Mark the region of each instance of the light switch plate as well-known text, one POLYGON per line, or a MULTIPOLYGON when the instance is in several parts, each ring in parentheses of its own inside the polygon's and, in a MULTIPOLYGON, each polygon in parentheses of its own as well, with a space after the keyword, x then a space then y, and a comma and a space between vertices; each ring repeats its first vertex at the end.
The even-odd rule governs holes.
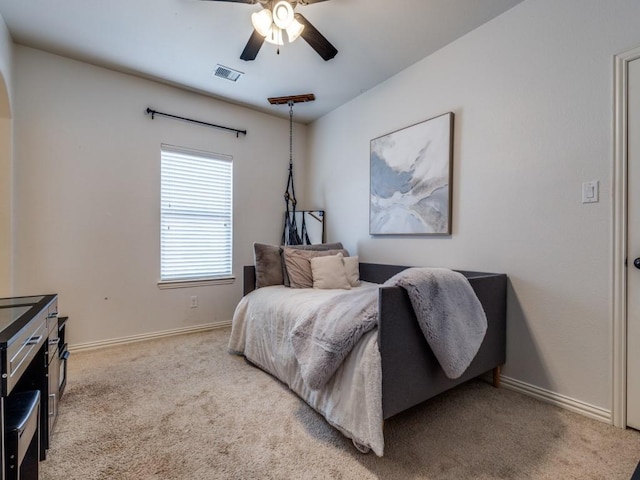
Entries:
POLYGON ((594 181, 584 182, 582 185, 582 203, 594 203, 599 201, 599 181, 594 181))

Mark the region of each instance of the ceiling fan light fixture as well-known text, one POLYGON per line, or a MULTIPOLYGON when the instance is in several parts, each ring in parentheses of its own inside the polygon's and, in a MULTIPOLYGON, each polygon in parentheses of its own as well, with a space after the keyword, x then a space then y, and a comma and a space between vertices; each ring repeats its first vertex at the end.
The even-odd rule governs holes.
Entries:
POLYGON ((273 23, 265 37, 265 41, 272 44, 280 46, 284 45, 283 38, 282 30, 273 23))
POLYGON ((254 28, 258 33, 264 37, 266 37, 269 35, 273 22, 272 14, 270 10, 266 9, 262 10, 251 15, 251 20, 254 28))
POLYGON ((273 17, 273 22, 281 29, 287 29, 291 25, 294 20, 294 15, 292 5, 286 1, 282 0, 275 4, 272 15, 273 17))
MULTIPOLYGON (((290 43, 294 42, 298 37, 302 37, 311 48, 326 61, 331 60, 339 52, 301 13, 294 13, 294 9, 299 5, 308 5, 326 0, 214 0, 213 1, 242 3, 253 5, 258 4, 262 7, 260 11, 254 11, 251 16, 253 30, 240 56, 241 61, 254 61, 260 49, 265 42, 278 46, 283 46, 285 42, 290 43)), ((279 47, 276 53, 280 53, 279 47)))
POLYGON ((304 25, 303 25, 294 19, 292 23, 286 29, 287 34, 289 43, 293 42, 300 36, 304 29, 304 25))

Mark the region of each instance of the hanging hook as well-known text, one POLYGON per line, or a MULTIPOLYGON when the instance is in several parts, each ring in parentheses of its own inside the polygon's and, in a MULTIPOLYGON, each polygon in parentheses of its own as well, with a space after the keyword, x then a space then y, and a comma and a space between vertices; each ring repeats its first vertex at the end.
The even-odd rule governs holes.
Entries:
POLYGON ((289 100, 288 103, 290 109, 289 113, 290 119, 290 149, 289 153, 290 161, 290 167, 292 164, 292 155, 293 127, 293 107, 294 103, 293 100, 289 100))

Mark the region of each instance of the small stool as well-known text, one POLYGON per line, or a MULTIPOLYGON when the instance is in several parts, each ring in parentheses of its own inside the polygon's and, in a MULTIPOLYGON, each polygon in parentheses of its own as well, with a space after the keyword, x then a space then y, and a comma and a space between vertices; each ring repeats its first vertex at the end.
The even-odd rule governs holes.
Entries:
POLYGON ((14 392, 5 399, 5 452, 6 464, 5 471, 7 480, 38 480, 39 446, 39 427, 40 393, 37 389, 33 391, 14 392))

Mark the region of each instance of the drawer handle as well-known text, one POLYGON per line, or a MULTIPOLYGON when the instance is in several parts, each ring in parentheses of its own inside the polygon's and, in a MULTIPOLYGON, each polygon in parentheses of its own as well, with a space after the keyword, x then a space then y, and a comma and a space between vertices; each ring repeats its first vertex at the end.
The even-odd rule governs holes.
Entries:
POLYGON ((48 314, 47 318, 57 318, 58 316, 58 312, 56 312, 48 314))
POLYGON ((37 335, 39 336, 34 336, 29 339, 26 343, 26 345, 35 345, 39 343, 42 340, 43 336, 44 335, 37 335))
POLYGON ((56 409, 56 395, 54 392, 53 394, 49 394, 49 405, 53 407, 48 413, 48 417, 57 416, 55 415, 56 409))
POLYGON ((51 338, 53 339, 49 339, 49 345, 56 345, 58 344, 60 339, 58 338, 51 338))

